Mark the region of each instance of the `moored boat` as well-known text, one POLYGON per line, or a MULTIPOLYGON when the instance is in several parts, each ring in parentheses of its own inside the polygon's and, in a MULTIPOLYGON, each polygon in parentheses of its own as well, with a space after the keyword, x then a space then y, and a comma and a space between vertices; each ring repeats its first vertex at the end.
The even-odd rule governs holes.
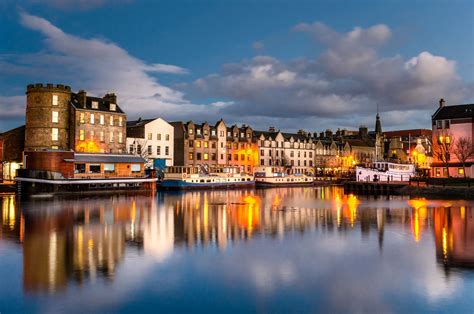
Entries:
POLYGON ((379 161, 373 163, 371 167, 356 167, 356 180, 359 182, 405 182, 410 180, 410 178, 414 177, 416 172, 414 164, 400 164, 391 162, 379 161))
POLYGON ((291 186, 305 186, 314 184, 314 178, 303 174, 288 174, 283 167, 255 167, 255 183, 257 187, 268 187, 291 186))
POLYGON ((254 176, 246 173, 240 172, 238 168, 232 167, 225 167, 213 169, 209 171, 201 167, 193 166, 173 166, 167 168, 164 174, 164 177, 159 186, 164 189, 215 189, 238 188, 242 188, 253 187, 255 184, 254 176))

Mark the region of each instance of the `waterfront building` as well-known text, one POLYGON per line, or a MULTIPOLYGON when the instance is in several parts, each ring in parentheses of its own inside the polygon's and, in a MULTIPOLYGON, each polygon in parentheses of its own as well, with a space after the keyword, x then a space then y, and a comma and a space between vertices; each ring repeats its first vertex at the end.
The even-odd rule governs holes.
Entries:
POLYGON ((147 161, 147 167, 158 167, 163 168, 166 166, 173 166, 174 142, 174 127, 170 124, 161 118, 149 119, 140 119, 127 122, 127 135, 126 144, 129 154, 133 154, 143 156, 147 161))
MULTIPOLYGON (((474 154, 471 153, 464 161, 459 159, 459 154, 457 154, 459 141, 462 139, 466 140, 471 152, 473 150, 472 143, 474 136, 474 104, 446 105, 444 99, 440 99, 438 108, 432 116, 432 132, 433 154, 433 162, 431 166, 431 176, 436 177, 474 177, 474 154)), ((466 147, 466 153, 470 150, 466 147)))
POLYGON ((24 138, 25 136, 25 126, 21 126, 0 134, 0 182, 5 181, 13 181, 16 175, 16 170, 22 167, 23 163, 24 138))
POLYGON ((315 150, 315 161, 316 173, 319 175, 334 175, 341 172, 346 172, 354 166, 354 160, 351 154, 351 149, 349 143, 343 140, 341 136, 346 135, 347 130, 338 130, 335 135, 331 130, 327 129, 325 132, 321 132, 317 140, 315 150))
POLYGON ((101 98, 87 96, 86 92, 82 90, 77 93, 73 93, 70 87, 60 84, 56 85, 50 84, 32 84, 27 87, 26 127, 25 132, 25 151, 60 150, 66 151, 71 150, 79 152, 102 153, 125 153, 126 115, 118 105, 116 94, 110 93, 101 98))
POLYGON ((316 146, 315 141, 311 134, 301 130, 296 133, 284 133, 271 126, 268 131, 254 131, 254 139, 258 146, 259 162, 259 166, 282 166, 286 167, 289 174, 314 174, 314 166, 315 150, 316 146))
POLYGON ((432 162, 432 145, 431 143, 432 131, 427 129, 410 129, 408 130, 397 130, 385 132, 384 133, 385 158, 391 161, 401 163, 414 163, 419 170, 425 174, 429 174, 431 162, 432 162))
POLYGON ((253 173, 254 166, 258 166, 259 156, 258 148, 256 143, 254 140, 254 130, 249 126, 244 124, 240 127, 233 125, 227 128, 226 143, 225 145, 226 149, 226 165, 234 166, 240 168, 241 172, 253 173))

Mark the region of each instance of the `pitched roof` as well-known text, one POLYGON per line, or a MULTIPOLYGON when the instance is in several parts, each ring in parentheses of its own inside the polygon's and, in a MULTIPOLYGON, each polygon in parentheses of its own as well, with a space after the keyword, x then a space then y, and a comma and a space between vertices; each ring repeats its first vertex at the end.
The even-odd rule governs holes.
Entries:
POLYGON ((449 119, 472 118, 474 117, 474 104, 462 104, 460 105, 444 106, 440 108, 433 114, 432 119, 434 120, 449 119))
POLYGON ((120 108, 118 104, 116 104, 116 110, 114 111, 110 110, 110 101, 99 97, 95 97, 87 96, 86 99, 86 104, 85 108, 81 105, 79 101, 78 94, 72 92, 71 97, 71 103, 75 108, 80 109, 94 110, 108 112, 120 113, 124 113, 124 111, 120 108), (98 103, 98 109, 93 109, 92 106, 92 102, 94 101, 98 103))
POLYGON ((132 121, 127 121, 126 123, 127 127, 138 127, 143 126, 157 119, 158 118, 148 119, 141 119, 140 117, 140 119, 132 121))

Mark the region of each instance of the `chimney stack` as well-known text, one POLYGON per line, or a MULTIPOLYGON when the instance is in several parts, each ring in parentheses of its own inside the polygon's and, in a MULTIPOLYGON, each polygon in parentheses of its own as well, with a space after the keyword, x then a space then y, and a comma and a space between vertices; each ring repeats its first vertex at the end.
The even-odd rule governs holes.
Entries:
POLYGON ((116 97, 115 93, 108 93, 102 98, 106 101, 108 101, 113 104, 117 104, 117 95, 116 97))
POLYGON ((439 101, 439 107, 441 108, 445 106, 445 101, 442 97, 439 101))
POLYGON ((81 107, 85 108, 86 106, 86 98, 87 96, 85 91, 83 90, 81 90, 77 93, 78 101, 81 107))
POLYGON ((276 132, 276 130, 274 126, 270 126, 272 127, 269 127, 269 132, 276 132))

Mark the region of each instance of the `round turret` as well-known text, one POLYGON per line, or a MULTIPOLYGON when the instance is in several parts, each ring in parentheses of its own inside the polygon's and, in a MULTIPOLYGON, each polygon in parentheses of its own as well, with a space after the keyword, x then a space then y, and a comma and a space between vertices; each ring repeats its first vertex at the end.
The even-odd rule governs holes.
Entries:
POLYGON ((25 151, 32 151, 52 149, 69 150, 69 116, 71 93, 71 87, 60 84, 56 85, 50 84, 31 84, 27 86, 26 96, 27 94, 25 137, 25 151))

